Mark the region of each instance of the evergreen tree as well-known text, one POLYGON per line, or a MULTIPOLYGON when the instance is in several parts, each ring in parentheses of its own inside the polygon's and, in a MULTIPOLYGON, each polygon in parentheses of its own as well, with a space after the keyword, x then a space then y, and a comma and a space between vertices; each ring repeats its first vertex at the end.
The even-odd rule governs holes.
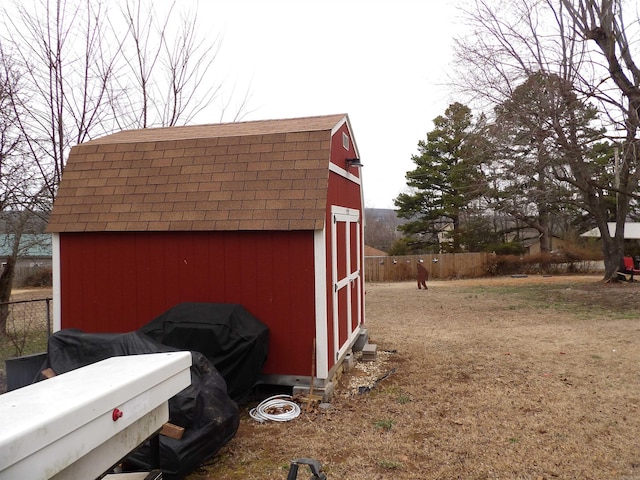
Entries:
POLYGON ((480 197, 484 180, 479 166, 476 147, 479 143, 471 111, 468 107, 459 103, 453 103, 446 110, 444 116, 438 116, 434 121, 435 128, 427 134, 427 140, 418 142, 418 154, 412 156, 412 161, 416 164, 416 168, 406 174, 407 184, 413 190, 409 193, 401 193, 394 201, 400 217, 408 219, 407 223, 399 227, 404 234, 412 238, 410 245, 413 251, 424 250, 426 246, 440 243, 440 250, 455 252, 463 251, 460 239, 462 213, 471 203, 480 197))

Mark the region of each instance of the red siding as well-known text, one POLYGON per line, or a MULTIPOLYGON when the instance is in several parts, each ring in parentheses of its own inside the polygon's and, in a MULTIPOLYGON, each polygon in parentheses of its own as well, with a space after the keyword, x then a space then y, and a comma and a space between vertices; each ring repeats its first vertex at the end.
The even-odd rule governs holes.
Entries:
MULTIPOLYGON (((351 138, 351 134, 345 123, 333 134, 331 148, 331 161, 338 166, 347 169, 345 159, 349 158, 356 158, 356 153, 354 148, 353 139, 351 138), (349 138, 349 150, 346 150, 343 145, 343 134, 346 134, 349 138)), ((348 170, 351 174, 360 177, 360 170, 356 167, 350 167, 348 170)))
MULTIPOLYGON (((337 254, 338 264, 338 277, 344 277, 346 252, 340 248, 338 252, 333 252, 331 242, 331 230, 334 226, 331 216, 331 206, 338 206, 358 210, 363 219, 361 186, 354 182, 330 170, 327 194, 326 231, 326 247, 327 291, 326 295, 327 307, 327 322, 326 326, 329 340, 328 349, 329 369, 335 364, 336 358, 333 341, 334 335, 338 335, 340 347, 347 339, 347 331, 346 318, 348 306, 346 304, 346 295, 343 289, 338 296, 338 331, 334 333, 332 304, 334 294, 332 282, 332 257, 337 254)), ((345 158, 356 158, 352 138, 349 143, 350 147, 348 151, 344 149, 342 139, 344 133, 351 136, 346 123, 334 133, 331 146, 331 162, 343 169, 347 169, 345 158)), ((338 232, 338 238, 345 239, 344 224, 338 224, 341 231, 338 232)), ((357 295, 353 296, 352 311, 357 312, 357 295)), ((360 172, 358 168, 348 168, 350 174, 359 176, 360 172)), ((360 226, 361 241, 363 237, 362 220, 360 226)), ((355 250, 352 254, 355 258, 355 250)))
MULTIPOLYGON (((60 299, 62 327, 95 332, 121 332, 135 330, 175 304, 186 301, 240 303, 271 328, 270 353, 264 370, 266 374, 302 376, 311 374, 312 341, 317 336, 315 310, 314 231, 294 231, 200 232, 122 232, 68 233, 60 234, 60 299)), ((359 228, 362 249, 363 231, 363 211, 361 186, 329 170, 325 237, 326 241, 326 325, 328 342, 326 346, 329 370, 335 363, 334 335, 339 336, 339 345, 343 346, 355 324, 358 294, 352 290, 352 304, 347 306, 345 289, 338 293, 338 330, 334 332, 333 311, 332 259, 336 255, 340 278, 346 274, 345 225, 340 225, 338 253, 331 249, 332 230, 331 205, 360 211, 361 223, 351 227, 351 265, 356 268, 355 228, 359 228), (350 310, 355 322, 348 326, 346 318, 350 310)), ((345 159, 356 157, 352 138, 346 151, 343 146, 343 133, 350 135, 346 122, 335 132, 331 144, 331 163, 347 170, 345 159)), ((348 172, 357 178, 361 171, 352 166, 348 172)), ((364 293, 359 307, 364 308, 364 293)))
POLYGON ((61 312, 62 328, 78 328, 91 332, 123 332, 135 330, 175 304, 186 301, 230 303, 239 303, 270 327, 270 353, 263 373, 285 375, 310 375, 312 340, 315 335, 315 311, 312 231, 282 232, 181 232, 81 233, 60 235, 61 280, 61 312))
MULTIPOLYGON (((361 186, 330 171, 327 205, 336 205, 361 210, 362 208, 361 186)), ((343 133, 347 134, 350 138, 350 133, 346 124, 343 124, 333 136, 331 147, 331 162, 346 170, 345 158, 356 158, 356 153, 354 149, 352 138, 350 141, 350 150, 345 150, 342 143, 342 137, 343 133)), ((349 173, 356 176, 360 176, 360 168, 352 167, 348 169, 349 173)))

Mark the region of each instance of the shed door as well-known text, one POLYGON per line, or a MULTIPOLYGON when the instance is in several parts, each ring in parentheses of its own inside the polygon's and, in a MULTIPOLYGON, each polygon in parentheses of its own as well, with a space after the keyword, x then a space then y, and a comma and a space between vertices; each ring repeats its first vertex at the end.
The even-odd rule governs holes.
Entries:
POLYGON ((332 207, 333 226, 332 231, 332 244, 333 322, 335 360, 339 359, 346 351, 353 338, 358 332, 358 327, 361 322, 361 299, 362 285, 360 257, 361 242, 360 233, 360 211, 338 207, 332 207))

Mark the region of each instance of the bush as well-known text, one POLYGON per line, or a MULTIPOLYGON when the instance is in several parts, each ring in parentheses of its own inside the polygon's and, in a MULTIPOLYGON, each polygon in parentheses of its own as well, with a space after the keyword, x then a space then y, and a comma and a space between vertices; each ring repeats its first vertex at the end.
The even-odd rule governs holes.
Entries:
POLYGON ((577 271, 575 264, 586 261, 601 260, 603 256, 590 250, 573 247, 570 249, 566 249, 560 252, 548 253, 527 256, 523 255, 495 255, 493 262, 489 267, 490 274, 497 275, 526 274, 555 273, 564 272, 569 273, 577 271))
POLYGON ((562 252, 566 257, 570 261, 596 261, 603 260, 604 256, 601 249, 599 248, 594 249, 594 248, 581 247, 576 245, 566 245, 562 252))
POLYGON ((28 287, 48 287, 52 286, 52 269, 46 268, 37 268, 37 269, 24 278, 23 286, 28 287))
POLYGON ((488 252, 493 252, 499 255, 521 255, 525 253, 525 249, 521 242, 517 242, 507 242, 496 244, 488 244, 484 250, 488 252))

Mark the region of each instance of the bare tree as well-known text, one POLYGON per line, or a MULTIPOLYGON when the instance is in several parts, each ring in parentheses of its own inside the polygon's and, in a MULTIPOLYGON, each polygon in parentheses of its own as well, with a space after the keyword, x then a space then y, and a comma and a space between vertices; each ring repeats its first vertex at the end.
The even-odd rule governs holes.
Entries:
MULTIPOLYGON (((210 106, 218 94, 221 82, 211 81, 213 63, 220 46, 219 37, 208 37, 210 32, 199 28, 196 11, 183 11, 176 2, 162 15, 151 1, 123 0, 122 9, 107 8, 114 4, 103 0, 16 0, 0 5, 0 213, 9 210, 47 215, 62 177, 69 150, 74 145, 121 129, 180 125, 192 121, 195 115, 210 106)), ((20 227, 16 224, 13 253, 0 277, 0 301, 8 299, 13 281, 12 266, 20 253, 20 227)), ((0 311, 0 333, 4 329, 0 311)))
MULTIPOLYGON (((515 88, 510 98, 496 107, 494 124, 488 129, 494 154, 490 158, 495 188, 491 197, 495 200, 490 204, 493 208, 507 213, 539 232, 541 252, 551 251, 551 239, 556 219, 560 220, 567 204, 573 204, 578 191, 567 174, 567 170, 586 167, 586 154, 602 137, 602 132, 590 127, 596 117, 596 109, 577 100, 570 90, 565 92, 564 81, 555 75, 539 72, 531 75, 522 85, 515 88), (583 148, 577 161, 567 156, 565 145, 583 148), (565 141, 569 137, 573 139, 569 142, 565 141)), ((602 177, 592 168, 590 178, 602 177)))
POLYGON ((365 244, 374 248, 387 252, 391 247, 396 239, 400 237, 397 228, 399 221, 394 210, 388 209, 383 209, 365 208, 365 244))
POLYGON ((631 200, 635 195, 640 177, 640 141, 638 134, 640 123, 640 70, 633 57, 633 50, 627 35, 631 31, 638 33, 638 23, 637 10, 635 11, 634 28, 628 29, 625 23, 625 6, 632 8, 634 3, 626 3, 621 0, 605 0, 597 2, 593 0, 562 0, 572 24, 571 29, 581 40, 597 46, 596 52, 592 52, 591 60, 598 77, 581 77, 583 93, 596 100, 607 114, 611 124, 619 135, 615 139, 622 147, 621 161, 615 163, 615 183, 610 190, 616 191, 616 229, 614 237, 610 236, 603 214, 596 218, 601 234, 605 259, 611 259, 606 266, 608 278, 612 277, 621 263, 624 252, 624 229, 631 200), (600 59, 604 60, 604 76, 600 59))
POLYGON ((114 124, 110 117, 109 83, 115 67, 113 52, 106 52, 105 25, 98 20, 105 15, 102 3, 85 0, 79 4, 60 0, 54 2, 42 0, 31 3, 19 3, 11 6, 11 10, 4 10, 4 35, 1 39, 23 73, 22 95, 14 95, 13 105, 32 163, 36 165, 52 199, 60 181, 69 149, 73 145, 113 130, 114 124))
POLYGON ((4 34, 0 33, 0 41, 10 52, 24 73, 24 88, 27 94, 13 103, 23 108, 18 118, 28 144, 32 160, 38 167, 52 198, 60 181, 69 149, 73 145, 121 129, 187 124, 202 110, 211 106, 220 91, 221 82, 212 81, 212 67, 220 46, 220 37, 208 37, 197 21, 197 10, 189 11, 180 10, 175 2, 161 17, 151 1, 145 2, 126 0, 121 9, 108 9, 105 0, 32 0, 3 7, 4 34))
POLYGON ((562 153, 552 172, 555 179, 578 191, 580 207, 591 215, 601 232, 605 262, 605 279, 614 279, 623 255, 624 224, 638 179, 635 135, 638 127, 638 108, 640 104, 639 79, 624 30, 622 1, 554 0, 507 2, 475 0, 465 13, 476 34, 457 43, 457 61, 467 74, 457 83, 461 90, 469 92, 486 105, 500 103, 511 97, 516 87, 538 72, 557 77, 557 101, 569 110, 578 103, 589 102, 598 108, 601 120, 614 141, 623 145, 624 159, 617 172, 618 184, 606 183, 611 177, 603 175, 597 176, 589 146, 581 142, 579 126, 551 116, 546 120, 562 153), (609 235, 607 224, 611 191, 618 192, 616 215, 617 230, 614 238, 609 235), (593 50, 584 40, 595 40, 605 58, 605 69, 593 50), (614 133, 620 126, 624 126, 622 138, 614 133))
POLYGON ((197 114, 209 106, 221 93, 223 79, 213 81, 212 68, 221 46, 220 35, 209 38, 199 27, 197 20, 197 11, 179 11, 174 1, 164 16, 158 17, 152 3, 127 0, 120 11, 127 29, 122 46, 122 55, 130 74, 115 77, 116 89, 125 101, 114 103, 114 115, 120 128, 145 128, 152 125, 172 126, 191 122, 197 114))
MULTIPOLYGON (((0 182, 4 181, 7 176, 7 171, 10 167, 12 157, 19 148, 21 140, 11 102, 11 92, 17 88, 18 79, 10 61, 2 56, 3 64, 0 73, 0 182)), ((6 259, 5 266, 0 274, 0 336, 6 335, 7 329, 8 308, 3 302, 7 302, 10 289, 3 288, 5 284, 13 280, 14 269, 10 259, 6 259)), ((2 193, 8 192, 0 192, 0 209, 4 209, 8 200, 2 193)))
POLYGON ((42 190, 37 171, 32 168, 33 164, 25 160, 29 159, 28 143, 20 124, 21 107, 14 104, 15 100, 20 98, 23 78, 12 58, 0 46, 0 211, 2 215, 4 249, 9 251, 2 258, 2 267, 0 273, 0 336, 6 334, 8 307, 7 303, 10 298, 17 261, 20 254, 21 237, 27 227, 34 208, 38 209, 39 194, 42 190))

